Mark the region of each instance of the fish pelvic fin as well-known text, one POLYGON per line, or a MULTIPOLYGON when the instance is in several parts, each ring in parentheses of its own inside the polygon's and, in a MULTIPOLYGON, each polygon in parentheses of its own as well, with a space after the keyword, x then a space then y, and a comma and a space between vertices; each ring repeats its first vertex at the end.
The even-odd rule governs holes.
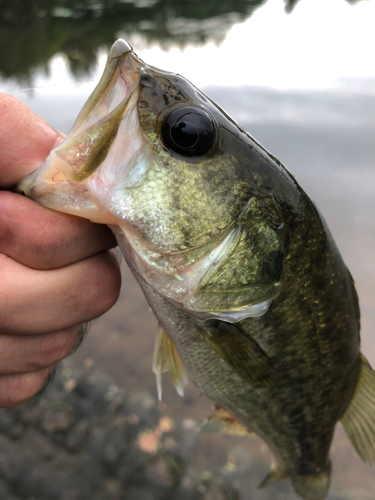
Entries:
POLYGON ((222 433, 232 435, 249 435, 253 434, 245 425, 238 420, 234 416, 230 411, 221 406, 217 406, 214 413, 209 417, 196 429, 200 432, 211 433, 222 433))
POLYGON ((163 328, 159 324, 158 328, 155 343, 153 361, 153 370, 156 376, 158 397, 161 402, 162 396, 162 376, 163 372, 168 371, 171 379, 179 395, 183 396, 185 387, 188 381, 188 376, 180 356, 174 344, 163 328))
POLYGON ((304 500, 325 500, 327 496, 329 490, 331 478, 331 465, 327 469, 319 473, 310 475, 301 475, 291 476, 291 481, 296 494, 300 496, 304 500))
POLYGON ((361 355, 361 364, 360 373, 356 389, 353 397, 341 420, 345 432, 356 452, 364 462, 375 465, 375 372, 371 367, 363 355, 361 355))

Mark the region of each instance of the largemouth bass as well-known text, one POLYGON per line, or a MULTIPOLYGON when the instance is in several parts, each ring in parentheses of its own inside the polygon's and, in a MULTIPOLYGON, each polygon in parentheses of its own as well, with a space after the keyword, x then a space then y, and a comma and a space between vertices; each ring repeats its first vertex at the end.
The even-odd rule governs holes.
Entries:
POLYGON ((80 113, 70 133, 38 169, 20 182, 17 189, 47 207, 110 225, 121 249, 160 323, 155 345, 154 368, 160 397, 162 372, 168 370, 178 391, 182 394, 188 376, 216 405, 217 410, 202 426, 203 430, 245 434, 254 432, 264 439, 276 456, 277 464, 263 481, 262 487, 289 476, 297 494, 304 500, 324 500, 329 488, 331 467, 329 452, 336 423, 340 420, 357 453, 366 462, 375 463, 375 374, 360 352, 360 314, 353 280, 342 259, 322 216, 291 174, 279 162, 206 96, 181 76, 163 71, 145 64, 125 41, 119 39, 113 46, 102 78, 80 113))

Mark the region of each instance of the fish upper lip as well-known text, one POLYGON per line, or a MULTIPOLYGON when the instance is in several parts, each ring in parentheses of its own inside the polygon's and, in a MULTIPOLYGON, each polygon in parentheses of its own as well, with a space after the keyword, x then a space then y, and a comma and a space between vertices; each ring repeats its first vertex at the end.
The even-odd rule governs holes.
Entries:
POLYGON ((105 69, 100 80, 79 114, 67 137, 72 137, 78 133, 80 133, 109 114, 118 106, 139 83, 139 73, 144 64, 136 55, 133 51, 132 47, 126 41, 119 39, 114 43, 108 56, 105 69))
POLYGON ((113 59, 119 57, 124 54, 124 53, 133 51, 133 49, 129 43, 123 39, 117 39, 111 48, 110 52, 108 56, 108 60, 113 59))

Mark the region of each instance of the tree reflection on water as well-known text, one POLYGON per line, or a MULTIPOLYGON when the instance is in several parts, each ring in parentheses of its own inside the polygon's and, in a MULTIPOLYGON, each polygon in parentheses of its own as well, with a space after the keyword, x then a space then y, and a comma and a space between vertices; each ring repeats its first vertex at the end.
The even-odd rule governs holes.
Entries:
POLYGON ((129 39, 137 33, 147 45, 156 41, 164 46, 194 44, 204 43, 208 40, 218 42, 223 39, 227 30, 235 23, 249 17, 255 8, 262 4, 266 0, 208 0, 202 1, 170 0, 136 0, 132 1, 110 0, 95 1, 85 0, 78 2, 71 0, 38 0, 31 2, 24 2, 20 0, 0 0, 0 44, 2 48, 0 55, 0 74, 6 78, 12 78, 29 83, 34 70, 41 69, 48 73, 48 62, 57 53, 63 53, 68 61, 71 73, 76 77, 90 72, 96 65, 98 48, 108 49, 121 32, 129 39))
MULTIPOLYGON (((0 76, 31 85, 33 73, 37 70, 42 70, 48 75, 48 63, 55 54, 60 53, 65 55, 71 72, 75 77, 90 73, 96 66, 98 49, 102 48, 107 51, 119 34, 124 34, 129 41, 137 35, 137 48, 143 43, 148 45, 155 42, 164 47, 175 46, 183 47, 189 44, 201 44, 210 41, 217 43, 223 40, 227 31, 235 24, 251 16, 255 9, 264 4, 266 0, 83 0, 35 0, 28 2, 21 0, 0 0, 0 76)), ((288 12, 292 11, 298 0, 285 0, 285 7, 288 12)), ((345 0, 351 4, 359 0, 345 0)))

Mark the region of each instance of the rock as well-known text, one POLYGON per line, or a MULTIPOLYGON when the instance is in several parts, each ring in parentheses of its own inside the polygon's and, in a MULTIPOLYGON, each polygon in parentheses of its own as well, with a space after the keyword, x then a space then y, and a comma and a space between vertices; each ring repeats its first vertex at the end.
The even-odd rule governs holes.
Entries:
POLYGON ((173 481, 172 474, 170 469, 164 460, 160 459, 153 463, 152 463, 145 468, 145 475, 149 480, 158 485, 166 487, 171 487, 173 481))
POLYGON ((65 441, 65 448, 71 452, 79 452, 80 449, 86 446, 87 442, 90 437, 90 427, 87 421, 81 420, 67 433, 65 441))
POLYGON ((17 498, 12 495, 11 494, 8 489, 6 484, 5 483, 1 478, 0 481, 0 498, 5 500, 17 500, 17 498))
POLYGON ((45 413, 42 418, 42 426, 44 431, 48 434, 54 433, 60 431, 67 431, 72 425, 72 419, 66 411, 60 410, 52 410, 45 413))
POLYGON ((15 439, 19 438, 22 434, 24 430, 24 426, 22 424, 19 420, 19 411, 16 409, 7 410, 3 409, 0 409, 0 432, 5 434, 11 438, 15 439))
MULTIPOLYGON (((213 472, 204 484, 204 492, 198 490, 202 483, 198 473, 186 480, 187 457, 182 455, 181 448, 188 434, 195 433, 195 423, 191 422, 177 425, 171 418, 162 415, 155 397, 147 392, 137 393, 127 393, 115 385, 109 377, 97 373, 83 374, 74 373, 69 369, 62 369, 57 372, 54 382, 40 395, 19 408, 0 411, 0 500, 124 500, 203 500, 203 495, 222 488, 213 472)), ((237 496, 223 496, 224 500, 237 500, 237 496)))

